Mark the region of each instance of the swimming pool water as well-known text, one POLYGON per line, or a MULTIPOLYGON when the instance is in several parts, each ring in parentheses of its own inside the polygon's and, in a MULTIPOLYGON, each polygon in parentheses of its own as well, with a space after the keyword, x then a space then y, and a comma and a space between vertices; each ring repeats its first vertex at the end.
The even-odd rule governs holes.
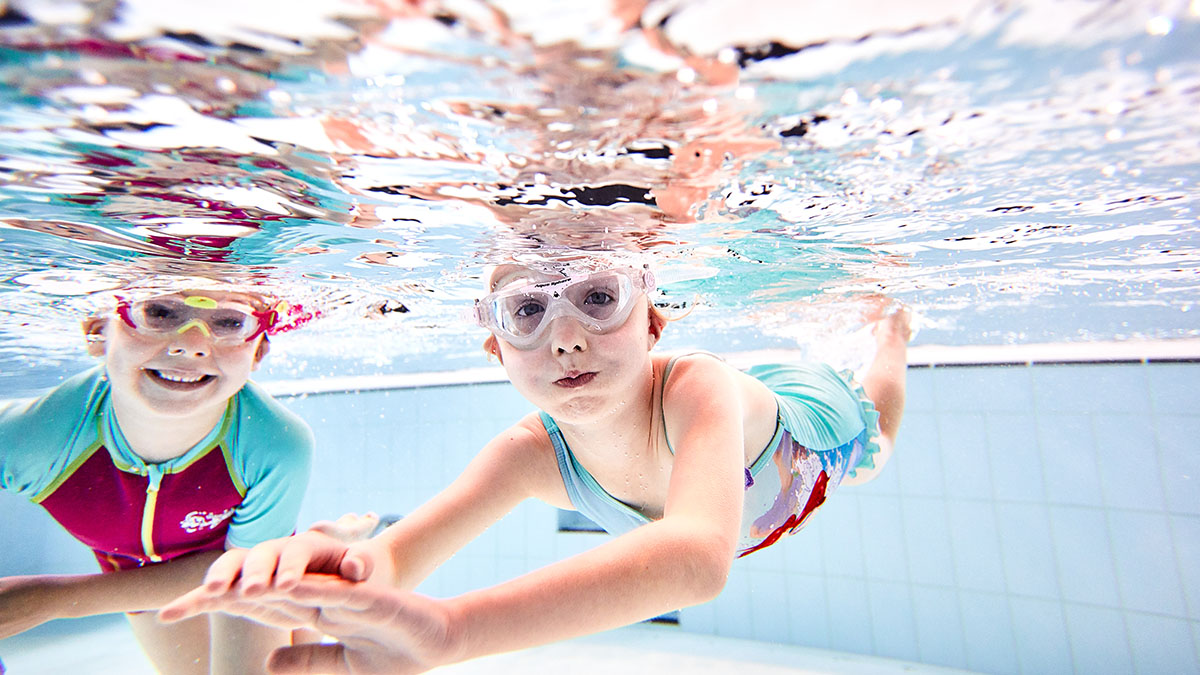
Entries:
MULTIPOLYGON (((628 16, 604 3, 497 1, 391 15, 363 2, 229 3, 223 2, 7 2, 0 18, 0 398, 32 393, 87 365, 77 321, 120 292, 176 274, 217 273, 270 289, 323 314, 302 330, 280 336, 260 378, 313 423, 324 451, 303 522, 350 510, 409 509, 456 474, 482 441, 525 406, 511 391, 484 405, 501 383, 338 392, 331 378, 483 367, 480 332, 459 317, 479 291, 483 264, 511 257, 590 253, 654 259, 669 307, 692 313, 669 330, 663 346, 742 351, 773 347, 859 359, 863 306, 879 294, 911 304, 921 315, 918 346, 1006 347, 1069 351, 1134 353, 1124 364, 914 368, 902 449, 884 477, 854 495, 838 495, 798 540, 748 559, 719 600, 680 615, 684 631, 894 658, 986 672, 1200 672, 1200 581, 1191 562, 1200 548, 1194 364, 1143 362, 1138 340, 1187 345, 1198 336, 1197 171, 1200 152, 1200 13, 1195 2, 838 3, 815 10, 798 2, 649 2, 628 16), (445 416, 465 409, 480 421, 469 431, 445 416)), ((524 507, 429 580, 428 592, 449 594, 485 579, 501 580, 595 542, 555 531, 553 512, 524 507)), ((29 541, 0 557, 0 572, 91 571, 90 560, 27 505, 0 495, 2 541, 29 541)))
POLYGON ((481 333, 458 317, 477 292, 482 263, 515 255, 562 255, 574 250, 641 252, 654 256, 668 304, 695 306, 688 322, 691 341, 718 350, 787 346, 838 338, 857 327, 865 296, 884 293, 921 311, 926 341, 946 345, 1195 337, 1197 121, 1200 29, 1194 3, 926 3, 891 12, 854 2, 807 12, 797 3, 752 2, 731 16, 726 2, 649 3, 640 17, 608 14, 605 3, 503 3, 396 16, 357 2, 290 2, 283 24, 267 3, 224 13, 192 4, 131 0, 107 8, 84 2, 10 3, 0 28, 0 205, 0 348, 5 386, 17 388, 13 372, 47 378, 78 360, 77 320, 123 287, 144 285, 160 272, 218 271, 281 291, 326 317, 283 340, 266 377, 471 367, 481 333))

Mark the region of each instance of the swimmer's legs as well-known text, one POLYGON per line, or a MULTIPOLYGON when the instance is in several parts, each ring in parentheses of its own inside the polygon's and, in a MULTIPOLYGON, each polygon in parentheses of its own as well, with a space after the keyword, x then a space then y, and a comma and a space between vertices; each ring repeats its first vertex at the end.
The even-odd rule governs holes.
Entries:
POLYGON ((911 314, 907 308, 901 308, 880 320, 874 329, 877 346, 874 360, 864 377, 863 384, 864 389, 875 405, 880 415, 880 429, 884 437, 894 443, 899 428, 905 405, 905 390, 907 359, 907 344, 909 339, 911 314))
POLYGON ((202 615, 174 624, 163 624, 158 622, 155 611, 127 615, 135 636, 157 671, 166 675, 209 675, 210 632, 208 615, 202 615))
POLYGON ((887 463, 891 456, 905 406, 906 371, 907 367, 907 345, 910 334, 911 313, 906 307, 901 308, 876 322, 874 330, 877 345, 874 360, 863 378, 863 389, 874 404, 880 415, 879 422, 881 436, 879 440, 880 452, 874 456, 874 469, 858 468, 855 478, 848 478, 842 483, 848 485, 865 483, 875 477, 887 463))

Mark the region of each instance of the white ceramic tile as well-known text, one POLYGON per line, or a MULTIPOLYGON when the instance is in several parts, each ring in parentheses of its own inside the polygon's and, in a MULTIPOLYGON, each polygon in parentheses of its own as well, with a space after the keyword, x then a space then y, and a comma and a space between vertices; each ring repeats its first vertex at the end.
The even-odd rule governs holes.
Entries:
POLYGON ((1047 508, 1041 504, 996 504, 997 520, 1000 537, 1007 590, 1010 594, 1056 600, 1060 599, 1047 508))
POLYGON ((919 648, 919 660, 924 663, 959 668, 966 668, 966 650, 957 590, 914 585, 911 590, 913 603, 913 616, 919 648))
POLYGON ((790 638, 790 631, 789 627, 790 615, 788 600, 789 575, 782 572, 770 572, 761 571, 748 575, 749 594, 753 629, 753 639, 762 641, 786 643, 790 638))
POLYGON ((897 445, 892 458, 873 479, 863 484, 845 488, 861 495, 884 496, 896 496, 900 493, 899 480, 899 472, 894 463, 896 454, 903 445, 897 445))
POLYGON ((915 660, 919 658, 919 651, 917 641, 917 629, 914 620, 913 604, 908 584, 872 581, 867 583, 870 606, 872 633, 875 655, 890 658, 905 660, 915 660))
POLYGON ((1188 609, 1188 618, 1195 620, 1200 619, 1200 564, 1195 564, 1195 561, 1200 561, 1200 518, 1193 516, 1184 516, 1169 516, 1169 522, 1181 576, 1182 594, 1188 609))
POLYGON ((941 461, 946 492, 949 497, 981 499, 992 498, 992 482, 990 474, 984 415, 980 413, 960 413, 939 413, 938 426, 941 449, 941 461))
POLYGON ((827 575, 862 578, 865 573, 862 543, 860 507, 857 499, 844 493, 838 498, 829 500, 815 517, 821 519, 823 565, 827 575))
POLYGON ((992 502, 949 501, 947 505, 955 566, 955 577, 960 588, 981 591, 1001 592, 1006 588, 996 521, 992 502))
POLYGON ((936 409, 936 403, 933 389, 934 385, 935 369, 926 367, 916 368, 909 367, 906 374, 906 400, 905 413, 931 411, 936 409))
POLYGON ((1149 413, 1151 408, 1149 383, 1145 367, 1140 364, 1122 365, 1103 364, 1089 365, 1040 366, 1033 369, 1035 399, 1038 410, 1067 411, 1085 410, 1103 412, 1149 413))
POLYGON ((700 605, 680 609, 680 629, 690 632, 709 635, 716 634, 716 621, 717 615, 715 603, 711 602, 700 605))
POLYGON ((944 472, 942 466, 942 447, 938 432, 936 413, 906 412, 896 444, 895 453, 886 470, 896 470, 902 494, 931 497, 943 496, 945 492, 944 472))
POLYGON ((820 574, 824 571, 824 561, 822 553, 823 539, 822 532, 823 522, 819 511, 804 529, 780 542, 774 547, 780 550, 784 558, 784 568, 791 573, 820 574))
POLYGON ((1067 603, 1064 607, 1075 673, 1133 673, 1133 663, 1124 621, 1119 610, 1067 603))
POLYGON ((1196 414, 1196 393, 1200 388, 1200 364, 1190 363, 1183 364, 1171 363, 1153 363, 1147 365, 1146 370, 1149 382, 1151 399, 1154 410, 1157 414, 1196 414))
POLYGON ((830 622, 828 608, 831 600, 827 596, 828 588, 823 577, 807 574, 796 573, 789 575, 787 600, 789 624, 789 639, 790 643, 823 648, 830 648, 830 622))
POLYGON ((909 576, 904 538, 905 527, 898 498, 864 496, 860 498, 863 551, 866 574, 868 579, 882 581, 907 581, 909 576))
POLYGON ((1072 672, 1070 647, 1062 604, 1057 601, 1009 596, 1010 608, 1013 619, 1013 628, 1016 654, 1020 672, 1031 674, 1072 672))
POLYGON ((906 500, 900 505, 903 513, 905 546, 910 578, 913 583, 942 586, 952 586, 956 585, 954 560, 948 516, 945 501, 937 498, 921 498, 913 497, 906 500))
POLYGON ((1129 642, 1135 667, 1137 673, 1198 673, 1200 669, 1193 643, 1191 628, 1188 621, 1149 614, 1130 612, 1125 617, 1129 633, 1129 642))
POLYGON ((1025 366, 964 367, 934 368, 936 401, 940 412, 964 411, 969 412, 989 411, 1006 412, 1027 412, 1032 410, 1033 404, 1032 381, 1029 368, 1025 366))
POLYGON ((1115 607, 1120 604, 1106 518, 1104 511, 1079 507, 1051 506, 1049 510, 1058 572, 1058 584, 1065 601, 1115 607))
MULTIPOLYGON (((1123 606, 1130 609, 1182 618, 1186 617, 1185 604, 1168 517, 1164 514, 1112 510, 1107 515, 1117 578, 1123 606)), ((1184 564, 1196 564, 1194 559, 1184 564)))
POLYGON ((1156 415, 1159 458, 1167 506, 1171 512, 1200 515, 1200 415, 1156 415))
POLYGON ((1120 508, 1161 510, 1165 503, 1152 419, 1144 415, 1111 413, 1094 416, 1092 420, 1096 438, 1101 481, 1105 504, 1110 507, 1120 508))
POLYGON ((1012 673, 1017 671, 1017 664, 1011 614, 1006 596, 996 594, 965 591, 959 594, 968 669, 991 673, 1012 673))
POLYGON ((724 589, 714 601, 717 619, 715 623, 716 634, 726 637, 746 639, 754 639, 757 615, 754 607, 761 602, 769 602, 770 598, 755 597, 750 577, 734 566, 731 571, 724 589))
POLYGON ((1034 415, 1028 413, 988 413, 985 417, 985 429, 988 452, 988 464, 991 474, 991 485, 996 499, 1006 501, 1043 502, 1045 498, 1045 486, 1042 471, 1042 460, 1039 448, 1034 415))
POLYGON ((865 654, 873 653, 873 643, 871 626, 869 620, 863 620, 869 617, 870 607, 865 584, 861 580, 830 577, 826 579, 829 604, 830 648, 836 651, 865 654))
POLYGON ((1041 454, 1047 501, 1054 504, 1069 504, 1093 506, 1103 506, 1103 501, 1095 443, 1090 416, 1076 413, 1039 413, 1037 421, 1038 441, 1041 454))

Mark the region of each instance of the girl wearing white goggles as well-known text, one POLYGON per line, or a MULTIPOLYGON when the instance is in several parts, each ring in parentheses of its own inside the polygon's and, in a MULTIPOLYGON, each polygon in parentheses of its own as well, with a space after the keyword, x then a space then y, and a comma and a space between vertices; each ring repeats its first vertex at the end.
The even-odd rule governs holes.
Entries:
MULTIPOLYGON (((758 551, 797 531, 841 484, 870 480, 889 456, 903 408, 908 318, 904 310, 879 319, 876 358, 861 383, 823 363, 760 363, 744 373, 709 353, 668 354, 655 351, 662 326, 653 313, 643 319, 640 293, 655 287, 649 271, 624 269, 557 277, 538 266, 513 264, 497 269, 489 294, 474 306, 474 319, 493 333, 487 344, 502 339, 508 380, 535 408, 490 440, 459 477, 415 512, 367 541, 348 544, 315 531, 260 545, 251 552, 231 551, 211 567, 205 584, 165 607, 160 618, 174 622, 202 612, 225 612, 272 620, 285 628, 314 627, 342 641, 335 651, 321 652, 341 663, 369 663, 381 670, 419 672, 447 663, 609 629, 714 598, 729 577, 734 558, 758 551), (594 548, 510 582, 443 600, 409 592, 461 547, 530 497, 581 513, 615 536, 594 548), (559 317, 579 323, 547 329, 559 317), (610 334, 593 342, 587 332, 610 334)), ((275 651, 296 663, 313 663, 312 645, 275 651)))
POLYGON ((630 315, 637 293, 650 293, 655 287, 653 274, 647 269, 615 269, 545 281, 537 281, 495 291, 475 303, 472 319, 518 349, 532 349, 541 344, 551 323, 559 317, 571 317, 593 333, 604 334, 621 327, 630 315))

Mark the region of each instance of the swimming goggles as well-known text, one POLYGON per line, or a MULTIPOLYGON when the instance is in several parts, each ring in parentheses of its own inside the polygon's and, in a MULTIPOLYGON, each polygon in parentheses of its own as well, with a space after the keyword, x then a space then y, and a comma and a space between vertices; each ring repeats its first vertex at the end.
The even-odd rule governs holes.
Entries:
POLYGON ((259 311, 244 303, 227 301, 221 302, 202 295, 159 297, 137 302, 119 299, 116 312, 130 327, 139 332, 149 334, 183 334, 193 328, 200 330, 202 334, 219 343, 247 342, 272 329, 286 308, 286 303, 281 301, 264 311, 259 311))
POLYGON ((473 309, 473 320, 519 349, 531 349, 542 341, 550 324, 557 318, 565 316, 576 320, 588 330, 597 334, 605 334, 622 326, 630 314, 638 291, 649 293, 655 288, 654 275, 647 269, 614 269, 555 280, 534 282, 494 292, 477 301, 473 309))

